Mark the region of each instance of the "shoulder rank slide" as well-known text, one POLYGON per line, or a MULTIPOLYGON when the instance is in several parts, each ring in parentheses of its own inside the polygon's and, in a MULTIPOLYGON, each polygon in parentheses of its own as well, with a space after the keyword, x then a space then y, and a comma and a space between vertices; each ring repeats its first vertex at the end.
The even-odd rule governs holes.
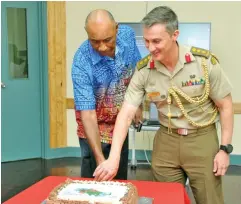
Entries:
POLYGON ((202 57, 209 58, 210 54, 210 51, 208 50, 196 47, 191 47, 191 53, 194 55, 201 56, 202 57))
POLYGON ((137 64, 137 69, 139 70, 145 67, 148 63, 151 57, 150 53, 149 55, 148 55, 140 60, 137 64))

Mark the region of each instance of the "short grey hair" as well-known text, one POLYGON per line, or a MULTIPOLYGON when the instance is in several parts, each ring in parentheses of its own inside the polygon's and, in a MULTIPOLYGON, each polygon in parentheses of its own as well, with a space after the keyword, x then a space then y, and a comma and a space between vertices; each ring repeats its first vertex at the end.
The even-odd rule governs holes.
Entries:
POLYGON ((167 32, 171 35, 173 34, 175 30, 178 30, 178 18, 176 14, 173 10, 166 6, 159 6, 150 11, 143 19, 142 22, 143 23, 145 27, 150 27, 154 25, 155 24, 165 24, 167 32))

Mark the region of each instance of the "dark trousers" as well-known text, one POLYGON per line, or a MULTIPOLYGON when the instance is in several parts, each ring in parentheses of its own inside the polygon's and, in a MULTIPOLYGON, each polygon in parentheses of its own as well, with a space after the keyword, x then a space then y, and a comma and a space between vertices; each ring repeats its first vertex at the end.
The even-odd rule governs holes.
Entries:
MULTIPOLYGON (((97 166, 96 165, 96 161, 93 153, 87 141, 87 139, 79 138, 79 140, 81 151, 81 177, 89 178, 93 178, 93 174, 97 166)), ((119 168, 117 174, 114 179, 118 179, 125 180, 127 179, 128 165, 128 149, 129 151, 128 144, 128 136, 127 136, 125 141, 124 142, 121 153, 119 168)), ((111 147, 111 144, 101 143, 102 149, 105 159, 108 159, 111 147)))

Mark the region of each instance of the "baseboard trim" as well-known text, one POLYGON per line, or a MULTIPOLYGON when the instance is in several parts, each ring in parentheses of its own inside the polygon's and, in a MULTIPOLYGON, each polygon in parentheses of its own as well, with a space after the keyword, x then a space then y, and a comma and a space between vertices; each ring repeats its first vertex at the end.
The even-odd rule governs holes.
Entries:
POLYGON ((67 157, 81 157, 81 155, 80 148, 78 147, 68 147, 66 148, 56 148, 48 149, 47 154, 46 152, 45 156, 46 154, 45 159, 51 159, 67 157))
POLYGON ((241 166, 241 155, 231 154, 230 157, 230 165, 236 165, 241 166))
MULTIPOLYGON (((46 159, 50 159, 68 157, 81 157, 80 148, 78 147, 66 147, 68 148, 63 148, 51 149, 47 152, 45 160, 46 159)), ((145 150, 136 150, 135 154, 136 156, 136 160, 139 161, 147 161, 146 156, 147 154, 147 157, 150 162, 151 160, 151 155, 152 151, 150 150, 146 150, 146 154, 145 156, 145 150)), ((231 154, 230 157, 230 164, 233 165, 237 165, 241 166, 241 155, 233 154, 231 154)), ((130 161, 132 157, 132 152, 133 151, 129 150, 129 157, 130 161)))

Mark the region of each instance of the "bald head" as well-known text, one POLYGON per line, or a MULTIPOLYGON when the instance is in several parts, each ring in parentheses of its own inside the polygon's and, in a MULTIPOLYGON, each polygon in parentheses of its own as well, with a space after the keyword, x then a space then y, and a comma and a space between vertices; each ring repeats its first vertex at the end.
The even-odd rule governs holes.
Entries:
POLYGON ((113 16, 109 11, 102 9, 98 9, 96 10, 95 10, 89 13, 86 19, 85 23, 85 27, 88 28, 89 25, 98 24, 98 25, 103 24, 107 25, 107 24, 115 26, 116 24, 116 23, 113 16))
POLYGON ((112 15, 109 11, 101 9, 100 9, 92 11, 88 16, 87 16, 85 24, 85 29, 88 35, 89 42, 90 42, 94 50, 95 50, 101 55, 105 56, 114 57, 115 53, 116 42, 118 27, 112 15))

